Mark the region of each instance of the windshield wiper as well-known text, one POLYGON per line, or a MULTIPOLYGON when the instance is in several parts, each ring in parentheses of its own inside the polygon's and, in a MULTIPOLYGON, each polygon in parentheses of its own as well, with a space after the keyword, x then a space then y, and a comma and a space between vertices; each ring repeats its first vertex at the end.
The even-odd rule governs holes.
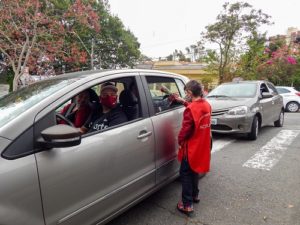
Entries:
POLYGON ((230 98, 230 96, 224 95, 209 95, 211 96, 207 96, 207 98, 215 97, 216 98, 221 97, 225 97, 230 98))

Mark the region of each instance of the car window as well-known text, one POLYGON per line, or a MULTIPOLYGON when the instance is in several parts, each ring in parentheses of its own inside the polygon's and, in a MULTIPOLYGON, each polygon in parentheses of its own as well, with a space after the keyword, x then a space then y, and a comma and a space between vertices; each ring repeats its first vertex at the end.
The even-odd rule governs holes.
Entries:
POLYGON ((72 78, 74 79, 60 79, 46 80, 39 82, 18 90, 10 93, 0 98, 0 126, 2 126, 15 118, 17 114, 19 117, 21 114, 29 109, 36 104, 55 93, 59 90, 76 81, 78 79, 72 78))
POLYGON ((175 93, 182 97, 182 89, 180 92, 180 89, 184 88, 183 83, 178 81, 174 81, 176 80, 172 78, 159 77, 153 76, 148 76, 146 77, 148 88, 149 90, 151 95, 154 108, 156 113, 159 113, 175 107, 181 105, 180 103, 177 103, 171 100, 170 95, 175 93))
POLYGON ((264 92, 269 92, 269 90, 266 84, 264 83, 263 82, 260 86, 260 93, 262 94, 264 92))
POLYGON ((16 159, 34 153, 34 145, 32 136, 33 132, 33 130, 32 126, 28 129, 13 141, 11 145, 8 146, 1 154, 1 156, 7 159, 16 159))
POLYGON ((228 84, 223 84, 218 86, 207 95, 208 99, 210 97, 216 97, 220 96, 229 97, 241 97, 248 98, 253 97, 256 95, 257 85, 254 83, 230 83, 228 84))
POLYGON ((290 91, 288 89, 279 87, 276 87, 277 90, 279 94, 290 93, 290 91))
POLYGON ((83 134, 98 133, 116 126, 118 126, 129 121, 137 119, 141 117, 141 108, 139 93, 137 87, 136 81, 134 77, 123 77, 123 78, 106 81, 93 86, 77 94, 63 104, 56 108, 57 118, 57 124, 69 124, 81 130, 83 134), (81 98, 77 97, 82 93, 86 93, 84 99, 87 99, 81 103, 79 102, 81 98))
POLYGON ((177 85, 181 96, 185 96, 185 90, 184 92, 185 85, 182 80, 176 79, 175 80, 177 85))
POLYGON ((276 89, 273 84, 269 83, 267 83, 268 88, 269 86, 269 90, 273 95, 277 95, 278 93, 276 89))

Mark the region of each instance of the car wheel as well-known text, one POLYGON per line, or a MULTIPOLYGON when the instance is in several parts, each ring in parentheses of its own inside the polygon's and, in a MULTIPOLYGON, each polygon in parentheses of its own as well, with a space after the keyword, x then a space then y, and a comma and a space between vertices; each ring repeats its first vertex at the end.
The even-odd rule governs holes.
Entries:
POLYGON ((258 135, 259 129, 259 121, 257 116, 255 116, 253 120, 251 128, 251 132, 249 133, 248 134, 248 139, 251 140, 256 140, 258 135))
POLYGON ((279 117, 279 119, 278 120, 274 122, 274 126, 277 127, 282 127, 284 122, 284 113, 285 112, 281 111, 279 117))
POLYGON ((286 109, 288 112, 298 112, 299 111, 299 107, 300 107, 298 103, 296 102, 289 102, 288 104, 287 102, 286 109))

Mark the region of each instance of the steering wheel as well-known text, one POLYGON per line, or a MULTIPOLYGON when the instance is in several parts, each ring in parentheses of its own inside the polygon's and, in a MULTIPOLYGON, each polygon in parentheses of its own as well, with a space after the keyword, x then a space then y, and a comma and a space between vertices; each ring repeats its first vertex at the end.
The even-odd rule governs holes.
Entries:
POLYGON ((61 120, 65 122, 69 125, 73 127, 75 127, 75 125, 67 118, 61 114, 60 113, 56 113, 56 117, 57 123, 58 125, 60 120, 61 120))

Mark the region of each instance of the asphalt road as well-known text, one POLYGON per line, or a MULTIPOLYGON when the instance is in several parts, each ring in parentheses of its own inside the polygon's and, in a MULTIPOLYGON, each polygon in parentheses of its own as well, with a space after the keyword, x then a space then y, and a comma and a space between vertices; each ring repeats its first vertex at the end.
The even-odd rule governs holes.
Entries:
POLYGON ((282 128, 266 127, 262 129, 256 141, 248 141, 244 137, 232 135, 228 136, 214 135, 214 149, 211 164, 211 172, 199 181, 201 202, 194 206, 195 214, 191 219, 177 212, 176 205, 181 193, 181 186, 179 181, 173 182, 109 223, 109 225, 212 225, 300 225, 300 113, 286 113, 284 126, 282 128))

